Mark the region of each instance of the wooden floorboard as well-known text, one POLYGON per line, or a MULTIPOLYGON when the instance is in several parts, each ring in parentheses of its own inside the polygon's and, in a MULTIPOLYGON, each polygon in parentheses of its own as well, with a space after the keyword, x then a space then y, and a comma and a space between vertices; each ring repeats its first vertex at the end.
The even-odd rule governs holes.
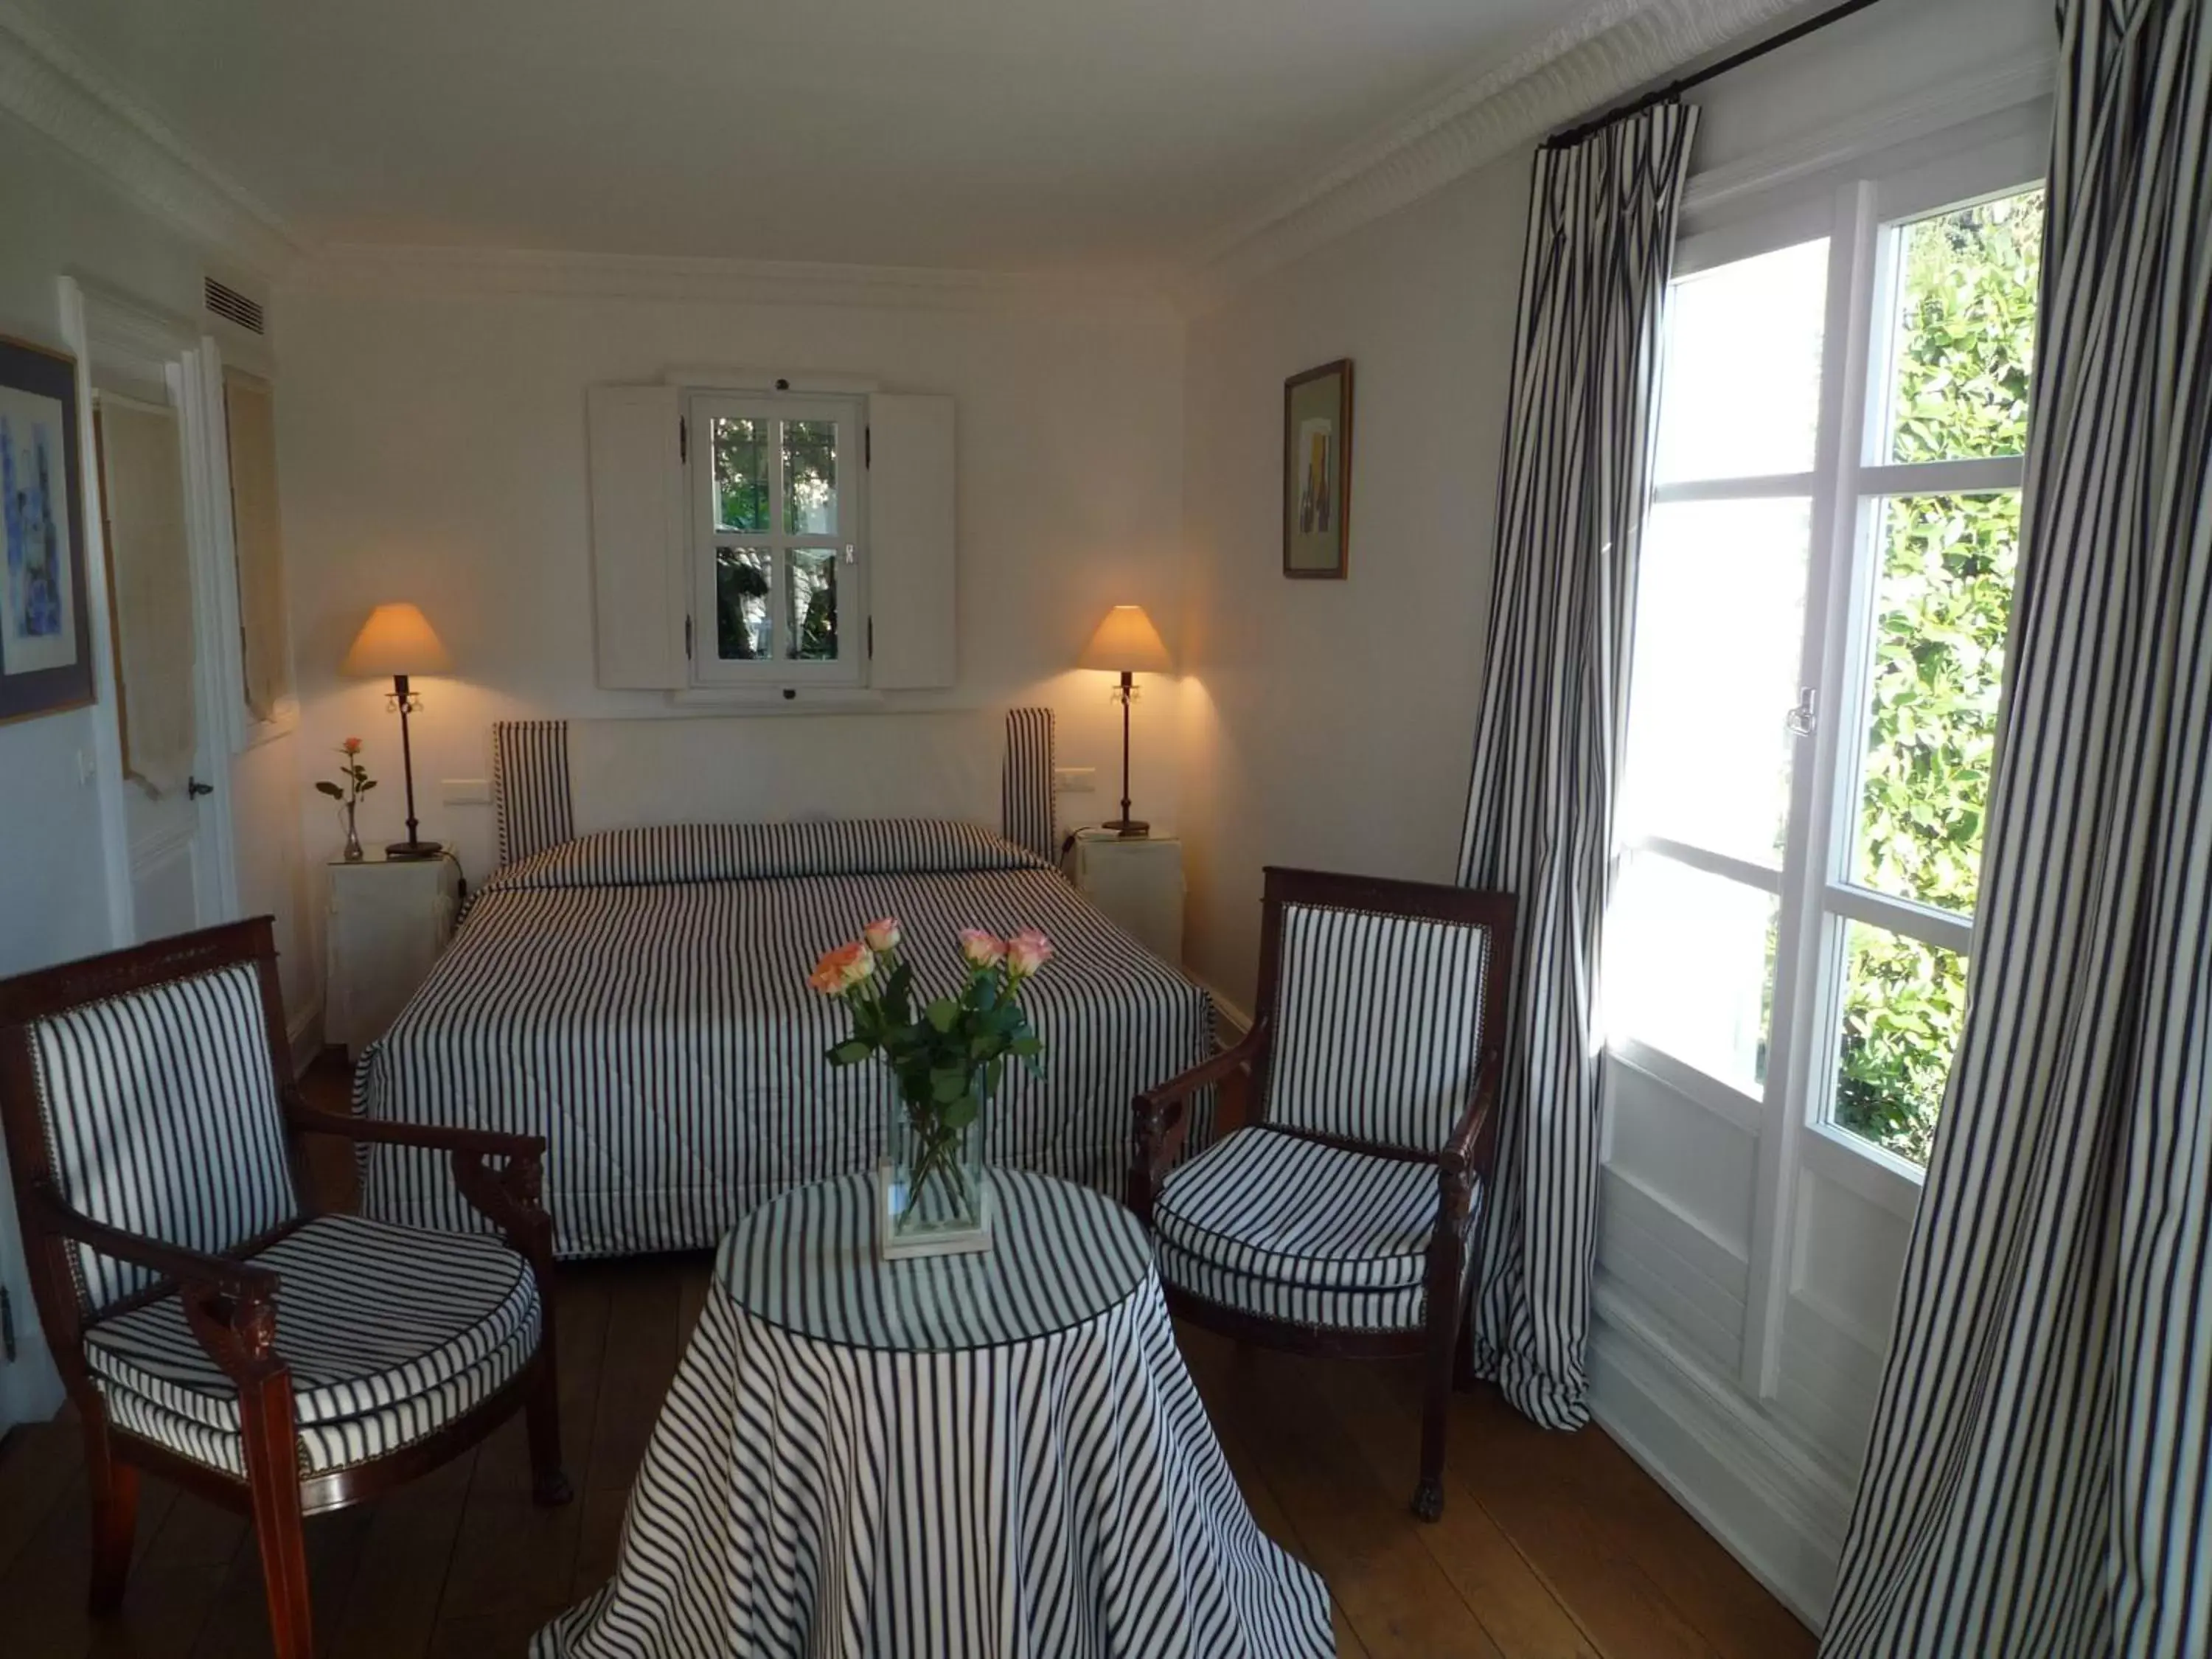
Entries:
MULTIPOLYGON (((1332 1592, 1340 1656, 1360 1659, 1810 1659, 1814 1638, 1597 1427, 1564 1436, 1534 1428, 1487 1389, 1455 1398, 1443 1521, 1424 1526, 1407 1513, 1418 1446, 1419 1376, 1412 1368, 1310 1360, 1239 1349, 1204 1332, 1183 1330, 1183 1349, 1232 1471, 1262 1529, 1321 1574, 1332 1592)), ((709 1258, 702 1255, 562 1267, 556 1290, 564 1450, 577 1500, 550 1512, 532 1505, 520 1419, 440 1470, 378 1503, 308 1522, 319 1650, 339 1659, 499 1659, 523 1654, 531 1632, 603 1583, 614 1563, 628 1493, 675 1367, 708 1291, 709 1258)), ((0 1445, 0 1653, 9 1658, 246 1659, 269 1651, 257 1553, 241 1518, 154 1480, 144 1483, 133 1578, 121 1613, 100 1621, 86 1614, 88 1507, 75 1425, 68 1420, 18 1429, 0 1445)))

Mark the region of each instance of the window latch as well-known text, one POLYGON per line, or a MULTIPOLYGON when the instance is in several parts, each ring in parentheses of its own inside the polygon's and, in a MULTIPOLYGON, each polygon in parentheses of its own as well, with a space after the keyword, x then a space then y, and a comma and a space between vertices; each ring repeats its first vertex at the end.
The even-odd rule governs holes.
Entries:
POLYGON ((1787 730, 1798 736, 1811 736, 1817 728, 1817 688, 1801 687, 1798 702, 1784 718, 1787 730))

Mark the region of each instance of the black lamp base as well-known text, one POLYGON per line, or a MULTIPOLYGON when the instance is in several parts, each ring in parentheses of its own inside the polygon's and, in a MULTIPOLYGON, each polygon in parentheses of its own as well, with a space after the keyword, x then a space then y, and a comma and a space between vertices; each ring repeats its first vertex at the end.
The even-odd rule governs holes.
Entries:
POLYGON ((1149 835, 1149 825, 1147 822, 1131 819, 1107 821, 1100 827, 1114 833, 1120 838, 1146 838, 1149 835))
POLYGON ((385 849, 386 859, 396 860, 428 860, 442 856, 442 844, 434 841, 409 840, 386 845, 385 849))

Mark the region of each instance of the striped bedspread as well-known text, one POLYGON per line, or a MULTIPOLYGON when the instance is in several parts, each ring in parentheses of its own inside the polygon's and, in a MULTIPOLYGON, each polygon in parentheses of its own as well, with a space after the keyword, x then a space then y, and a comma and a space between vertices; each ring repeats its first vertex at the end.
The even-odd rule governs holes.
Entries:
MULTIPOLYGON (((842 1036, 843 1012, 803 983, 817 955, 878 915, 902 919, 908 958, 923 983, 950 983, 958 973, 957 928, 1042 927, 1060 950, 1024 995, 1048 1049, 1042 1080, 1011 1071, 991 1113, 992 1160, 1060 1176, 1119 1198, 1128 1158, 1132 1097, 1203 1058, 1212 1043, 1212 1010, 1206 994, 1106 919, 1035 854, 968 824, 906 822, 695 826, 586 836, 522 860, 489 881, 445 956, 382 1039, 365 1051, 355 1080, 355 1109, 376 1118, 538 1133, 549 1139, 546 1194, 562 1255, 586 1256, 707 1247, 752 1206, 789 1186, 870 1168, 883 1144, 896 1092, 881 1067, 830 1068, 823 1052, 842 1036)), ((363 1164, 363 1208, 379 1218, 460 1231, 482 1225, 455 1191, 442 1155, 372 1147, 363 1164)))

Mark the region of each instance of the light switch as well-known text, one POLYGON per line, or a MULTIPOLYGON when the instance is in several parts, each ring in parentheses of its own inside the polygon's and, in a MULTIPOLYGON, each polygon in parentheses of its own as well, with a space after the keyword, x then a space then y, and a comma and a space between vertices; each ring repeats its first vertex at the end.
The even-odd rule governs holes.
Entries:
POLYGON ((491 799, 489 781, 484 779, 445 779, 441 781, 443 803, 448 806, 489 805, 491 799))
POLYGON ((1094 793, 1096 789, 1096 768, 1086 767, 1059 767, 1054 769, 1055 788, 1062 793, 1094 793))

